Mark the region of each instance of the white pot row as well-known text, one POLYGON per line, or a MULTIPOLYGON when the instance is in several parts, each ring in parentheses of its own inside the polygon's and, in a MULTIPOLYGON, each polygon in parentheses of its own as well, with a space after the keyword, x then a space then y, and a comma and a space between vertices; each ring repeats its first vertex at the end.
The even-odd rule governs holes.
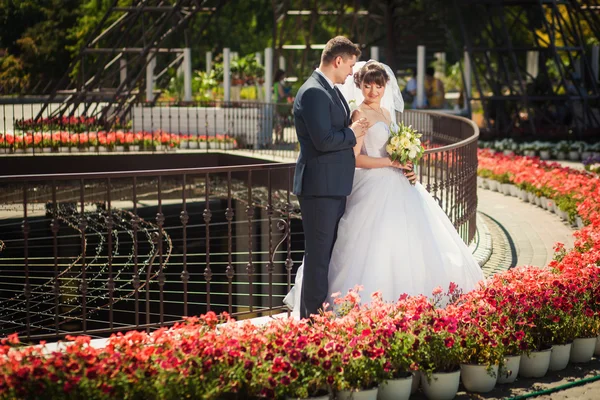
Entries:
POLYGON ((568 213, 560 209, 556 204, 554 200, 544 197, 539 197, 532 193, 525 190, 519 189, 516 185, 503 183, 492 179, 477 177, 478 187, 494 191, 518 198, 525 202, 528 202, 556 214, 565 221, 580 229, 584 226, 583 221, 578 215, 575 221, 570 222, 568 213))
MULTIPOLYGON (((525 378, 540 378, 544 376, 550 371, 558 371, 566 368, 569 363, 585 363, 590 361, 594 355, 600 356, 600 336, 592 338, 581 338, 564 345, 556 345, 549 349, 528 354, 506 357, 502 367, 467 364, 462 364, 459 371, 444 373, 435 373, 429 378, 422 372, 415 373, 405 378, 391 380, 375 388, 358 391, 342 391, 337 394, 336 400, 406 400, 421 386, 426 397, 430 400, 450 400, 456 397, 461 380, 465 389, 469 392, 485 393, 493 390, 496 384, 513 383, 518 376, 525 378)), ((334 397, 328 395, 311 399, 316 400, 330 400, 334 397)))

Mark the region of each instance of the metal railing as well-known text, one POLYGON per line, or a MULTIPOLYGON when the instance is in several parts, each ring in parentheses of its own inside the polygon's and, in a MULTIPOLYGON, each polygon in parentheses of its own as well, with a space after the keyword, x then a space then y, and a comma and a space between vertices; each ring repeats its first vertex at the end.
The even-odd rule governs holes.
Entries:
POLYGON ((239 317, 249 317, 281 309, 283 296, 291 289, 292 266, 301 260, 303 245, 301 225, 290 190, 294 166, 286 163, 249 166, 107 173, 36 175, 0 177, 2 213, 2 239, 0 258, 0 335, 17 330, 30 339, 57 337, 73 332, 99 335, 121 330, 164 326, 180 320, 182 315, 195 315, 211 310, 230 313, 239 317))
MULTIPOLYGON (((242 319, 281 311, 282 298, 289 290, 304 249, 302 228, 297 201, 291 193, 294 163, 259 165, 75 174, 0 176, 0 336, 17 331, 30 340, 59 338, 67 334, 82 333, 98 336, 130 329, 152 329, 179 321, 182 315, 195 315, 209 310, 226 311, 242 319)), ((475 124, 463 118, 425 111, 407 111, 398 117, 422 133, 428 148, 418 168, 420 181, 438 202, 467 243, 475 236, 477 147, 478 130, 475 124)), ((297 154, 295 149, 257 149, 253 152, 280 152, 289 158, 297 154)))

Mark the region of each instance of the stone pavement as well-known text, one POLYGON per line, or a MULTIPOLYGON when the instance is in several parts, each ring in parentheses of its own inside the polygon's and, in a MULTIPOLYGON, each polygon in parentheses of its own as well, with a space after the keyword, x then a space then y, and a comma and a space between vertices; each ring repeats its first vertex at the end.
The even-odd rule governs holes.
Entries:
POLYGON ((483 216, 483 220, 487 226, 492 236, 493 244, 492 256, 484 268, 488 274, 493 271, 505 270, 516 265, 530 265, 543 266, 553 259, 553 248, 555 243, 562 242, 568 249, 573 246, 573 229, 559 218, 558 216, 532 204, 526 203, 515 197, 508 196, 488 190, 478 189, 478 210, 483 216))

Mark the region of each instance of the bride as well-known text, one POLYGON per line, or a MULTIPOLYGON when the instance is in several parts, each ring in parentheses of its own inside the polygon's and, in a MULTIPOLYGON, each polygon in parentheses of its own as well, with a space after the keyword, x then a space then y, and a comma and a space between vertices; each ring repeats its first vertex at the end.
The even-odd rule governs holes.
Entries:
MULTIPOLYGON (((328 301, 333 304, 331 295, 338 292, 344 294, 356 285, 364 286, 363 293, 368 296, 378 290, 386 301, 396 301, 402 293, 430 295, 435 287, 447 288, 452 281, 465 292, 471 291, 484 276, 469 250, 440 206, 420 184, 411 185, 400 165, 391 163, 385 149, 389 135, 389 126, 395 119, 395 109, 403 111, 403 102, 394 75, 389 67, 376 61, 365 62, 356 64, 354 75, 349 77, 340 89, 349 103, 361 104, 352 116, 354 121, 360 118, 366 118, 369 126, 366 135, 358 139, 354 149, 356 157, 356 170, 351 194, 347 199, 346 211, 340 221, 329 267, 328 280, 328 301)), ((284 300, 295 317, 299 317, 299 311, 303 266, 299 267, 294 287, 284 300)))

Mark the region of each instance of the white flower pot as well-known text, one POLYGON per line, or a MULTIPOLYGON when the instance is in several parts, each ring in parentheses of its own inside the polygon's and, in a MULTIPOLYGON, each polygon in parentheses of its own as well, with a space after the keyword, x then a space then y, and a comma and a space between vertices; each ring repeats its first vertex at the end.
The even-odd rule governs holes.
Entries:
POLYGON ((536 151, 534 150, 524 150, 524 153, 523 151, 524 156, 531 157, 535 157, 536 153, 536 151))
POLYGON ((70 147, 66 146, 63 146, 59 147, 59 152, 62 153, 69 153, 70 151, 70 147))
POLYGON ((98 146, 98 152, 107 152, 108 150, 109 149, 105 146, 98 146))
POLYGON ((199 145, 197 140, 190 140, 192 141, 188 141, 188 148, 191 149, 198 149, 199 145))
POLYGON ((514 155, 514 152, 511 150, 504 150, 503 153, 504 155, 509 156, 514 155))
POLYGON ((551 199, 548 199, 547 202, 547 206, 548 204, 547 210, 553 213, 555 212, 555 201, 551 199))
POLYGON ((490 368, 489 371, 487 365, 466 364, 461 364, 461 379, 466 391, 471 392, 486 393, 494 389, 497 381, 499 366, 495 365, 490 368))
POLYGON ((509 195, 511 194, 511 186, 513 186, 514 185, 503 183, 505 184, 501 184, 501 189, 503 194, 508 196, 509 195))
POLYGON ((559 208, 556 208, 556 212, 558 216, 559 215, 560 218, 566 221, 568 220, 568 213, 564 211, 559 208))
POLYGON ((599 356, 600 356, 600 336, 598 336, 597 339, 595 348, 594 355, 599 356))
POLYGON ((48 147, 45 147, 41 149, 42 151, 42 153, 50 153, 52 152, 52 148, 48 147))
POLYGON ((520 189, 515 185, 511 184, 510 187, 510 195, 514 197, 519 197, 520 189))
POLYGON ((483 180, 484 178, 477 176, 477 187, 482 188, 483 186, 483 180))
POLYGON ((576 219, 576 224, 578 229, 582 229, 585 226, 583 221, 581 217, 579 216, 577 216, 576 219))
POLYGON ((533 352, 529 355, 523 354, 521 358, 519 369, 519 375, 526 378, 539 378, 545 376, 548 370, 550 362, 551 352, 551 348, 546 350, 533 352))
POLYGON ((337 397, 338 400, 377 400, 378 391, 377 387, 370 389, 366 390, 352 391, 342 391, 338 392, 337 397))
POLYGON ((560 345, 555 345, 552 347, 550 363, 549 370, 554 371, 558 371, 562 370, 567 367, 569 362, 572 343, 560 345))
POLYGON ((581 159, 584 160, 585 160, 591 157, 592 156, 592 152, 588 151, 583 151, 581 154, 581 159))
POLYGON ((130 145, 129 147, 129 151, 140 151, 140 145, 130 145))
POLYGON ((164 145, 160 144, 155 146, 154 145, 153 151, 159 152, 164 150, 164 145))
POLYGON ((547 210, 548 208, 548 199, 546 197, 542 196, 541 198, 540 196, 540 203, 542 208, 547 210))
POLYGON ((528 196, 528 192, 526 190, 522 189, 521 188, 519 195, 520 199, 525 202, 529 202, 528 196))
POLYGON ((125 150, 125 146, 123 145, 118 145, 120 146, 116 146, 115 149, 118 152, 124 152, 125 150))
POLYGON ((198 148, 201 149, 207 149, 208 147, 208 142, 202 141, 203 142, 198 142, 198 148))
POLYGON ((421 378, 421 373, 417 371, 412 373, 413 376, 411 388, 411 394, 414 394, 418 389, 420 384, 421 378))
POLYGON ((551 154, 549 150, 541 150, 540 153, 540 157, 542 160, 546 160, 550 159, 551 154))
POLYGON ((499 182, 492 179, 489 179, 488 182, 489 189, 493 191, 498 191, 500 183, 499 182))
POLYGON ((411 373, 408 377, 390 380, 380 385, 377 396, 377 400, 408 400, 410 396, 413 379, 413 375, 411 373))
POLYGON ((529 203, 534 204, 535 204, 535 200, 536 196, 532 193, 531 192, 527 192, 528 199, 529 203))
POLYGON ((567 156, 566 152, 559 151, 557 152, 556 153, 556 159, 561 160, 566 160, 567 156))
POLYGON ((511 383, 515 381, 518 375, 520 366, 521 354, 516 356, 506 356, 504 360, 504 365, 500 369, 498 376, 497 383, 511 383))
POLYGON ((448 373, 433 373, 430 380, 428 380, 426 375, 421 371, 421 378, 423 390, 427 398, 431 400, 452 400, 457 394, 460 381, 460 370, 448 373))
POLYGON ((568 155, 570 160, 575 161, 581 160, 580 159, 580 155, 579 151, 569 151, 568 155))
POLYGON ((594 354, 595 349, 597 340, 597 337, 593 337, 591 338, 578 338, 574 340, 571 350, 570 355, 570 362, 575 363, 585 363, 589 362, 594 354))

